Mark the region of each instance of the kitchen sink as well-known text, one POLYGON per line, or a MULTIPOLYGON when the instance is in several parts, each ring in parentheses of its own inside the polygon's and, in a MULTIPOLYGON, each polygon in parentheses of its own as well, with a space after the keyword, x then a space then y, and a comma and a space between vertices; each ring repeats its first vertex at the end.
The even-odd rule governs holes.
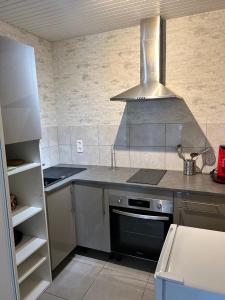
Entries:
POLYGON ((64 179, 79 173, 87 169, 85 168, 68 167, 54 166, 56 167, 51 167, 44 170, 43 169, 44 182, 44 186, 47 187, 51 185, 64 179))

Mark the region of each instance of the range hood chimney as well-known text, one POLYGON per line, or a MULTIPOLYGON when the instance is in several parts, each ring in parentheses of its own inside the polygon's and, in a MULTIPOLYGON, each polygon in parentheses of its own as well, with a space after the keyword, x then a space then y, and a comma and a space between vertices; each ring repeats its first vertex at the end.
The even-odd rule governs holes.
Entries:
POLYGON ((140 36, 141 34, 140 49, 141 53, 140 58, 140 84, 118 95, 111 98, 110 100, 115 101, 131 101, 158 100, 172 98, 181 98, 176 95, 166 87, 163 84, 163 51, 162 47, 163 39, 163 22, 160 16, 150 18, 141 20, 140 27, 140 36))

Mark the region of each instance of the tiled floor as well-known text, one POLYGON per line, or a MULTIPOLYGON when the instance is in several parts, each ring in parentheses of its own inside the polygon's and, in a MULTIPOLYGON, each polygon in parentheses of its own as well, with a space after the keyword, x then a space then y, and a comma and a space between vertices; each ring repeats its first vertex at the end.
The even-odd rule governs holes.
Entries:
POLYGON ((100 260, 78 255, 76 255, 62 271, 58 275, 54 280, 52 284, 42 296, 40 300, 96 300, 154 300, 154 291, 153 274, 143 271, 100 260))

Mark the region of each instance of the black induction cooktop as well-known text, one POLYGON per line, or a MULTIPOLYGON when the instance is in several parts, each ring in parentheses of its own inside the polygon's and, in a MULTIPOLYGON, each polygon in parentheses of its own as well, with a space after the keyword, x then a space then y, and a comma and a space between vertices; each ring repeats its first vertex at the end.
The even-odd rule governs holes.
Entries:
POLYGON ((133 176, 129 178, 127 182, 130 183, 136 183, 153 185, 157 185, 166 173, 166 170, 156 169, 140 169, 140 170, 136 172, 133 176))
POLYGON ((85 168, 68 167, 54 166, 56 167, 51 167, 44 170, 43 171, 44 182, 44 186, 47 187, 57 182, 74 175, 83 171, 87 169, 85 168))

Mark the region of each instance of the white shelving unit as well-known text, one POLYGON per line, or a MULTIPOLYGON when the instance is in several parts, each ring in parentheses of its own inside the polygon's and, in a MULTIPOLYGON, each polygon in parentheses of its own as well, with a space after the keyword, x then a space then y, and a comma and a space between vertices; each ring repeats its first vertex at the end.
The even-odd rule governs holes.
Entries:
POLYGON ((16 167, 13 169, 8 171, 8 176, 14 175, 16 174, 30 170, 34 168, 40 167, 42 165, 39 163, 24 163, 23 165, 16 167))
POLYGON ((21 264, 23 262, 34 253, 48 241, 42 239, 33 237, 33 238, 25 236, 24 236, 22 240, 18 245, 16 248, 16 260, 17 266, 21 264))
POLYGON ((12 221, 13 227, 15 227, 32 217, 42 211, 43 209, 39 207, 19 206, 12 212, 12 221))
POLYGON ((20 300, 36 300, 41 295, 51 282, 51 275, 49 251, 46 212, 43 184, 42 172, 40 160, 39 140, 7 145, 6 146, 6 153, 7 159, 11 159, 20 158, 27 162, 29 162, 8 171, 8 175, 9 191, 16 196, 18 204, 15 210, 11 212, 12 218, 12 228, 22 233, 22 239, 15 248, 15 263, 17 267, 17 277, 18 289, 20 293, 20 300))
POLYGON ((45 280, 29 278, 21 285, 21 299, 26 300, 36 300, 48 286, 49 284, 49 282, 45 280))
POLYGON ((35 253, 28 259, 18 267, 18 281, 20 285, 29 275, 30 275, 44 263, 47 259, 46 257, 42 256, 39 254, 35 253))

